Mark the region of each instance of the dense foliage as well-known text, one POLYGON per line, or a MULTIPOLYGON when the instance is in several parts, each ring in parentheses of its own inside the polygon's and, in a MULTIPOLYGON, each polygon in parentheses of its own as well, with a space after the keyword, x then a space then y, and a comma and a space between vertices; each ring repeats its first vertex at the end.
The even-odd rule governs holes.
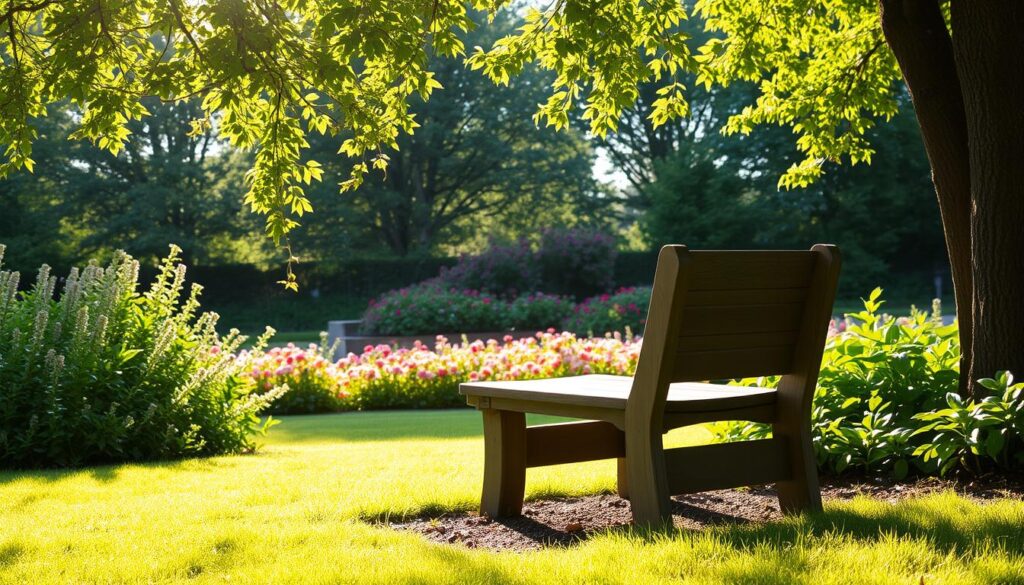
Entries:
POLYGON ((641 334, 647 317, 651 291, 651 287, 632 287, 621 289, 612 294, 604 294, 586 299, 574 307, 573 314, 561 323, 565 329, 581 335, 602 335, 608 332, 631 332, 641 334))
POLYGON ((18 294, 19 273, 0 271, 0 467, 73 466, 103 462, 172 458, 254 450, 253 434, 269 426, 256 415, 286 389, 278 387, 258 396, 233 355, 245 340, 236 330, 222 338, 215 332, 216 314, 199 314, 198 287, 183 299, 185 267, 177 262, 179 249, 173 248, 146 294, 137 293, 139 264, 130 257, 121 253, 104 269, 93 262, 83 270, 72 270, 54 301, 57 280, 44 264, 31 291, 18 294))
MULTIPOLYGON (((919 310, 907 317, 895 318, 881 313, 881 291, 877 288, 864 303, 864 310, 847 316, 847 320, 836 324, 827 341, 813 404, 812 423, 814 445, 820 468, 832 473, 891 474, 901 479, 909 473, 944 474, 956 469, 979 473, 997 466, 1014 466, 1024 463, 1024 403, 1021 388, 1005 375, 981 382, 993 395, 983 399, 966 401, 957 394, 960 352, 956 324, 942 325, 937 305, 931 315, 919 310)), ((770 436, 770 427, 761 424, 736 422, 717 425, 722 440, 737 440, 770 436)), ((777 378, 754 380, 740 380, 739 384, 775 385, 777 378)))
POLYGON ((805 189, 779 191, 776 179, 799 157, 789 132, 779 128, 760 128, 746 136, 722 136, 727 117, 752 91, 733 87, 706 92, 704 107, 691 119, 670 123, 656 133, 646 118, 639 117, 637 135, 663 136, 660 141, 628 142, 621 137, 613 144, 620 158, 630 157, 646 162, 647 173, 637 177, 635 204, 643 210, 638 222, 647 244, 678 242, 697 249, 801 249, 819 241, 837 244, 843 251, 844 270, 841 279, 841 294, 847 299, 882 282, 890 295, 912 299, 913 281, 929 286, 937 272, 943 275, 945 290, 951 293, 942 230, 927 157, 919 145, 920 135, 907 95, 900 96, 901 111, 888 123, 866 131, 877 154, 870 166, 846 166, 824 162, 829 173, 805 189))
POLYGON ((545 292, 563 295, 569 295, 579 298, 602 293, 611 289, 614 284, 614 270, 617 253, 617 244, 614 238, 606 233, 592 230, 546 229, 541 234, 540 242, 533 259, 540 272, 540 281, 545 292))
MULTIPOLYGON (((414 99, 410 109, 420 127, 412 134, 399 134, 396 147, 383 150, 389 160, 387 173, 371 172, 358 190, 339 198, 337 184, 346 179, 353 162, 336 154, 348 134, 309 137, 311 157, 323 163, 324 180, 305 189, 318 216, 291 237, 293 244, 328 261, 339 249, 384 250, 399 256, 430 253, 443 249, 472 250, 485 246, 487 236, 515 238, 550 225, 599 222, 604 214, 594 212, 608 203, 595 197, 600 188, 591 171, 594 153, 582 130, 564 132, 537 128, 530 118, 537 102, 542 101, 551 77, 531 66, 507 85, 496 86, 478 73, 468 70, 459 58, 434 56, 435 80, 445 88, 428 100, 414 99)), ((503 11, 490 23, 467 32, 463 40, 468 46, 489 45, 521 23, 511 11, 503 11)), ((483 14, 476 14, 473 19, 483 22, 483 14)))

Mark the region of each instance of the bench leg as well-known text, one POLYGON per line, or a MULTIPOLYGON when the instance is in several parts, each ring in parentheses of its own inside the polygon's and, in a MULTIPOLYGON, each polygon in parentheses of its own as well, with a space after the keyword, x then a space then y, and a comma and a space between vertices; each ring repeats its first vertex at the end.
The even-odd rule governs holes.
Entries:
POLYGON ((628 468, 626 462, 626 458, 622 457, 617 459, 617 492, 618 496, 624 499, 629 499, 628 468))
POLYGON ((485 460, 483 491, 480 510, 481 514, 494 518, 521 515, 525 489, 526 451, 526 429, 524 413, 489 409, 482 410, 484 426, 485 460))
POLYGON ((663 448, 660 435, 649 433, 632 434, 627 430, 626 441, 626 475, 634 523, 639 524, 655 525, 671 522, 670 496, 668 487, 663 448))
POLYGON ((792 433, 786 433, 786 429, 777 427, 773 432, 774 436, 785 439, 791 479, 777 482, 777 491, 781 510, 785 513, 799 514, 804 511, 821 511, 822 504, 815 457, 808 428, 792 433))

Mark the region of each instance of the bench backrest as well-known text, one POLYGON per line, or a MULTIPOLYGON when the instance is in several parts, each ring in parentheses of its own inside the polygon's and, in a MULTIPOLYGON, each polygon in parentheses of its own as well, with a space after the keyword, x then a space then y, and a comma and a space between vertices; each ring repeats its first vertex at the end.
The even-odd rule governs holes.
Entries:
POLYGON ((690 251, 684 246, 664 246, 659 256, 644 339, 628 407, 635 415, 661 417, 669 383, 777 375, 785 375, 786 402, 808 409, 816 380, 838 280, 840 257, 836 246, 818 244, 808 251, 690 251))

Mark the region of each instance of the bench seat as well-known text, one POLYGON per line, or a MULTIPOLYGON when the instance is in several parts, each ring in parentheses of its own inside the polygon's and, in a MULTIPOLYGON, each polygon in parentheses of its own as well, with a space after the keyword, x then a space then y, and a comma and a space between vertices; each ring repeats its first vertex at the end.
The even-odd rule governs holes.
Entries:
MULTIPOLYGON (((579 376, 532 380, 471 382, 461 384, 460 393, 468 397, 481 397, 556 403, 561 404, 620 410, 625 410, 634 378, 628 376, 596 375, 579 376)), ((671 413, 689 413, 718 411, 772 405, 776 399, 776 391, 772 389, 704 383, 683 382, 670 384, 665 411, 671 413)))

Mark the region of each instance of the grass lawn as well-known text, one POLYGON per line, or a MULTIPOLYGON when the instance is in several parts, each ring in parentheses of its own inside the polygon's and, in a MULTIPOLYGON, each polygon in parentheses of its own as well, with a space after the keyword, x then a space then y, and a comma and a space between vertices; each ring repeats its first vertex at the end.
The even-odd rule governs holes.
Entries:
MULTIPOLYGON (((476 505, 483 467, 480 415, 470 410, 386 412, 290 417, 272 431, 261 454, 167 463, 93 468, 70 472, 0 473, 0 583, 182 582, 207 583, 535 583, 654 583, 676 581, 703 583, 1024 583, 1024 501, 1000 500, 981 504, 947 493, 891 505, 866 498, 827 504, 824 514, 759 525, 727 525, 699 532, 644 533, 624 530, 600 535, 577 547, 526 553, 497 553, 429 543, 419 536, 370 525, 364 520, 443 509, 471 509, 476 505)), ((528 497, 590 493, 613 489, 614 467, 612 461, 532 470, 528 473, 528 497)), ((706 441, 707 431, 697 428, 673 432, 670 444, 706 441)))

